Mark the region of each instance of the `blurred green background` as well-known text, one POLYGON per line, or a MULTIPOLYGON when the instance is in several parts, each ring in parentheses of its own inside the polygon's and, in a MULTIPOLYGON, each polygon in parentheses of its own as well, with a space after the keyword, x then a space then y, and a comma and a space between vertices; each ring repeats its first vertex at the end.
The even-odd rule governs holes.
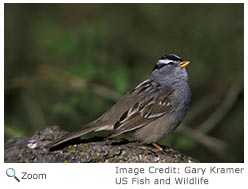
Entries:
POLYGON ((243 4, 5 4, 4 48, 5 70, 4 80, 5 84, 4 92, 5 110, 5 142, 8 138, 31 136, 36 132, 52 125, 59 125, 63 130, 71 131, 92 120, 112 106, 119 97, 130 89, 136 84, 149 76, 155 63, 163 54, 174 53, 191 62, 188 68, 192 93, 192 104, 183 124, 178 128, 176 132, 160 142, 204 162, 244 162, 244 98, 243 93, 244 41, 244 11, 243 4))

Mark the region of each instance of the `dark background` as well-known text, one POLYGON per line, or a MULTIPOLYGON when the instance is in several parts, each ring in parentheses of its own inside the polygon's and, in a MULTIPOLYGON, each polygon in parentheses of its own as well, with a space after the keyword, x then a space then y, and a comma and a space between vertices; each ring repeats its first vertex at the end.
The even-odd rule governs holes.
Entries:
POLYGON ((155 63, 163 54, 174 53, 191 62, 188 68, 192 93, 192 104, 183 124, 179 127, 175 133, 160 142, 171 147, 194 157, 202 162, 244 162, 244 104, 243 87, 244 27, 244 13, 243 4, 5 4, 5 23, 4 34, 5 42, 4 46, 5 72, 4 78, 5 84, 4 93, 5 107, 5 140, 14 137, 32 136, 35 132, 52 125, 60 125, 62 129, 70 131, 81 126, 95 118, 109 108, 123 94, 129 90, 136 84, 149 76, 155 63))

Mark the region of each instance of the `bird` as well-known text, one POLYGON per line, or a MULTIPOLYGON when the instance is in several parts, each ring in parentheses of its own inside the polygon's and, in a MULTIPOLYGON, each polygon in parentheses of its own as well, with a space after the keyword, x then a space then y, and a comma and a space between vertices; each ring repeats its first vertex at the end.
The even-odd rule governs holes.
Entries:
POLYGON ((133 89, 129 91, 123 96, 108 110, 99 117, 80 128, 67 134, 48 144, 48 148, 51 149, 70 140, 80 137, 91 132, 106 131, 110 131, 108 138, 113 138, 126 133, 132 133, 134 139, 146 144, 152 144, 157 148, 161 150, 160 146, 156 144, 161 138, 165 137, 174 131, 179 125, 185 116, 191 100, 191 93, 188 81, 188 74, 186 68, 191 62, 187 60, 184 60, 176 54, 166 54, 157 60, 157 61, 149 78, 136 85, 133 89))

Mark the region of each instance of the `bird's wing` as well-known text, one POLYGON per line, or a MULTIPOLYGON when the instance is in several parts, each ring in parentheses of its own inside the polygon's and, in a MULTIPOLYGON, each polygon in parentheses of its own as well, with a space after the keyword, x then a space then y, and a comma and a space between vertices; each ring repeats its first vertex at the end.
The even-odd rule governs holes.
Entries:
POLYGON ((142 85, 136 87, 134 91, 136 92, 138 97, 134 105, 125 112, 114 125, 114 130, 112 136, 116 136, 126 132, 134 130, 144 126, 164 115, 172 112, 174 107, 171 101, 171 97, 175 91, 170 87, 164 86, 158 85, 160 84, 153 82, 145 83, 142 85), (154 87, 147 87, 150 85, 157 85, 154 87))

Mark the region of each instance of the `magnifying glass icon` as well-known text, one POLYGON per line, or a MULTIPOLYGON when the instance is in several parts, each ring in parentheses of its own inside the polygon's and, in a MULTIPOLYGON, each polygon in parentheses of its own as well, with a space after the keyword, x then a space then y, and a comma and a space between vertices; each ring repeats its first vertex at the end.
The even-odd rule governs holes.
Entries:
POLYGON ((6 171, 6 175, 9 177, 14 177, 16 181, 20 182, 20 181, 15 175, 15 170, 12 168, 8 168, 6 171))

